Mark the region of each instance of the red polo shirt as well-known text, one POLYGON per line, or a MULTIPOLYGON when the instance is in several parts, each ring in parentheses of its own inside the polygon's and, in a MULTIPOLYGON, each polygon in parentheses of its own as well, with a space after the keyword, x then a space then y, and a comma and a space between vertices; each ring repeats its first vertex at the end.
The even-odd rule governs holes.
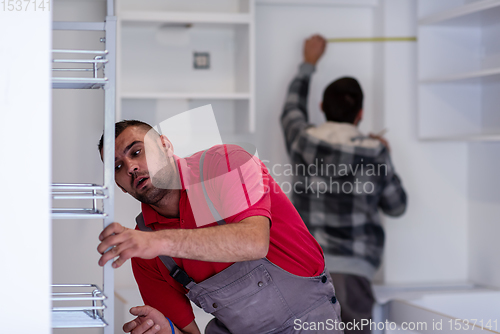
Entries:
MULTIPOLYGON (((219 145, 208 150, 205 157, 203 172, 207 192, 215 207, 227 224, 236 223, 250 216, 264 216, 269 218, 271 222, 269 251, 266 257, 270 261, 285 270, 295 275, 306 277, 320 275, 324 268, 323 254, 319 245, 309 232, 298 213, 288 198, 270 175, 262 162, 236 145, 219 145)), ((170 276, 168 271, 159 258, 148 260, 133 257, 132 266, 144 303, 157 309, 173 321, 177 327, 182 328, 188 325, 194 318, 189 299, 185 296, 186 290, 170 276)), ((145 224, 154 230, 169 229, 191 229, 217 225, 211 215, 200 185, 200 158, 202 151, 188 158, 177 160, 182 182, 182 187, 179 208, 180 218, 166 218, 160 215, 148 205, 142 204, 142 208, 145 224), (206 222, 207 216, 212 223, 206 222)), ((176 262, 197 283, 202 281, 227 268, 233 263, 220 263, 174 258, 176 262)))

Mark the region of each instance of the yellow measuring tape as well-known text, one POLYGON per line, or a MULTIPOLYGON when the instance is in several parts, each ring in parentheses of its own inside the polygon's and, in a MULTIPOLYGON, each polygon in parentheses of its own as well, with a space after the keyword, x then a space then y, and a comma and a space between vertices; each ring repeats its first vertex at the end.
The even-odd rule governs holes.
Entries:
POLYGON ((369 37, 367 38, 331 38, 326 40, 330 43, 334 43, 353 42, 398 42, 402 41, 406 42, 408 41, 410 42, 417 41, 417 37, 369 37))

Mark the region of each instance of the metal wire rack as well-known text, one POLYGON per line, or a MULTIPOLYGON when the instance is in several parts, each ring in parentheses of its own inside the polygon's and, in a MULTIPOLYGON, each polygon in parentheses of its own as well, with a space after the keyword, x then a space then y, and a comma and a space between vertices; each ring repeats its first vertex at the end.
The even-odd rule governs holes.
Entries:
MULTIPOLYGON (((105 50, 52 50, 53 66, 52 89, 104 89, 104 145, 103 149, 104 165, 104 180, 103 185, 88 183, 56 183, 51 186, 52 201, 52 219, 102 219, 104 228, 114 221, 114 129, 116 105, 116 37, 117 19, 114 13, 114 0, 107 0, 107 15, 104 22, 75 22, 71 21, 53 22, 53 30, 76 31, 96 31, 103 32, 104 36, 100 41, 105 43, 105 50)), ((53 285, 52 302, 52 328, 72 328, 103 327, 103 334, 114 334, 114 274, 110 261, 104 266, 103 273, 102 291, 96 284, 62 284, 53 285)))
POLYGON ((102 313, 105 308, 104 300, 107 298, 96 284, 54 284, 52 287, 52 328, 73 328, 96 327, 103 327, 107 326, 102 313))
POLYGON ((109 198, 108 192, 106 187, 95 184, 63 183, 52 184, 51 196, 53 200, 58 200, 58 204, 63 202, 60 200, 77 200, 81 204, 76 208, 54 207, 52 209, 52 219, 102 219, 108 216, 103 212, 99 208, 100 201, 109 198), (93 204, 86 203, 88 207, 85 207, 83 200, 90 202, 93 204))
POLYGON ((109 60, 105 58, 108 54, 107 50, 102 51, 92 50, 63 50, 60 49, 52 51, 53 55, 53 66, 52 70, 56 73, 62 73, 67 72, 76 75, 65 77, 52 77, 52 87, 56 89, 95 89, 102 88, 108 80, 104 75, 100 75, 104 66, 109 60), (62 55, 67 56, 66 58, 57 58, 62 55), (91 74, 86 76, 87 72, 91 74), (90 58, 83 58, 86 56, 90 58))

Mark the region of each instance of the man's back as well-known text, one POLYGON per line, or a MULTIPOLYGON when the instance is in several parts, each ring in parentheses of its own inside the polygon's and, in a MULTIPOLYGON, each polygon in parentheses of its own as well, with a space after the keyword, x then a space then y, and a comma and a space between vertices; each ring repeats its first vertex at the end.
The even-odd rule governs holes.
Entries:
POLYGON ((308 227, 323 248, 329 268, 342 267, 343 271, 371 278, 380 264, 384 241, 384 232, 380 222, 379 207, 388 215, 397 216, 403 213, 406 207, 406 197, 398 177, 394 172, 388 149, 377 140, 362 135, 354 125, 346 123, 327 122, 320 126, 304 128, 291 144, 289 153, 294 167, 294 181, 295 190, 291 199, 308 227))

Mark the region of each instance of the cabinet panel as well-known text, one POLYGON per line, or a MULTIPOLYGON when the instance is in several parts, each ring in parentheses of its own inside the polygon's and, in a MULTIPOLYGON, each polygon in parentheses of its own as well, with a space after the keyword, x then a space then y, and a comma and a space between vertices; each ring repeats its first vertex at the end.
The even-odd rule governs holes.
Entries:
POLYGON ((419 20, 418 36, 419 40, 418 62, 419 76, 419 138, 424 139, 475 140, 500 140, 500 113, 498 91, 500 80, 500 14, 500 1, 496 0, 430 2, 426 0, 420 0, 418 12, 427 14, 419 20))
POLYGON ((481 129, 481 118, 477 108, 481 103, 481 89, 477 85, 449 83, 447 84, 428 84, 420 85, 419 90, 419 136, 423 138, 443 138, 451 136, 457 136, 474 134, 478 134, 481 129))
MULTIPOLYGON (((207 104, 212 104, 216 113, 219 104, 223 113, 227 111, 234 113, 230 118, 239 120, 236 125, 244 131, 254 132, 254 107, 254 2, 250 0, 233 1, 219 0, 208 3, 204 1, 166 1, 150 0, 143 2, 138 6, 135 1, 120 1, 118 16, 120 20, 120 50, 119 97, 123 108, 119 108, 118 118, 126 118, 125 114, 130 114, 130 100, 134 99, 181 100, 186 101, 187 111, 192 105, 199 106, 202 100, 207 104)), ((134 118, 143 119, 144 114, 139 114, 134 118)), ((223 128, 235 129, 231 120, 231 126, 223 128)))
POLYGON ((418 32, 419 80, 426 80, 448 76, 456 74, 481 70, 481 28, 473 28, 438 26, 425 26, 419 28, 418 32))
POLYGON ((138 26, 124 24, 122 31, 122 91, 125 96, 128 92, 213 93, 249 93, 248 52, 248 36, 245 44, 241 35, 248 35, 248 26, 239 28, 231 26, 199 24, 190 27, 166 24, 162 25, 146 24, 138 26), (209 69, 194 69, 194 55, 196 53, 207 53, 209 58, 209 69))
POLYGON ((121 10, 144 11, 150 10, 155 11, 187 12, 225 13, 248 13, 250 9, 249 4, 249 0, 212 0, 208 1, 204 0, 143 0, 139 1, 133 0, 121 0, 120 2, 121 10))

